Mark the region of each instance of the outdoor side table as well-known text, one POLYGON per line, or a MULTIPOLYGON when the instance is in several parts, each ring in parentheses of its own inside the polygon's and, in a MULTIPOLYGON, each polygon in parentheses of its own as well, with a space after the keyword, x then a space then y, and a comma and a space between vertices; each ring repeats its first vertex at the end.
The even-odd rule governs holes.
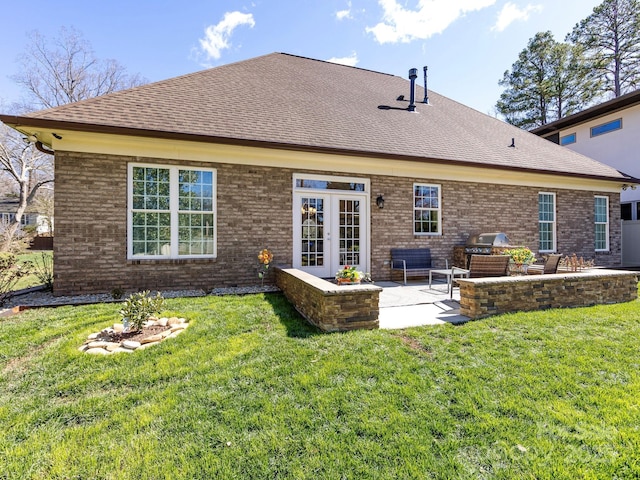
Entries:
POLYGON ((436 274, 445 276, 447 281, 447 293, 452 293, 453 286, 452 284, 452 280, 457 277, 460 278, 468 278, 469 274, 469 270, 462 269, 458 268, 449 268, 447 269, 431 269, 429 272, 429 288, 432 289, 432 275, 436 274))

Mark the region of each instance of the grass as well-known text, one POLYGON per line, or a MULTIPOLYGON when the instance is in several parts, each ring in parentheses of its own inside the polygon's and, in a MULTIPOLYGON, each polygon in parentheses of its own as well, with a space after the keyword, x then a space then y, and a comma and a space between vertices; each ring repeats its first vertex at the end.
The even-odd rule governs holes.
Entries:
POLYGON ((76 351, 86 335, 116 321, 116 305, 102 305, 34 310, 0 320, 0 479, 98 478, 351 479, 507 479, 640 478, 640 301, 617 305, 503 315, 459 326, 424 327, 397 331, 360 331, 341 334, 322 334, 306 324, 282 296, 274 294, 167 300, 166 314, 182 314, 193 324, 183 335, 141 352, 99 358, 76 351))
MULTIPOLYGON (((51 251, 37 251, 35 252, 23 253, 18 256, 18 263, 34 262, 32 263, 38 262, 42 263, 42 255, 48 255, 49 257, 53 256, 51 251)), ((25 288, 36 286, 42 284, 42 283, 35 274, 31 274, 20 278, 13 290, 19 290, 25 288)))

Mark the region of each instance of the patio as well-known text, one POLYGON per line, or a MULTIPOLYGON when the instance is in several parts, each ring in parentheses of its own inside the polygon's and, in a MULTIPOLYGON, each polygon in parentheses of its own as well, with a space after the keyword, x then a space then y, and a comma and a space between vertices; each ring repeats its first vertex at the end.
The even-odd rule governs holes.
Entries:
POLYGON ((429 282, 425 280, 408 281, 406 286, 395 282, 376 282, 377 286, 382 287, 379 297, 379 329, 397 329, 428 325, 437 325, 446 323, 457 324, 467 322, 469 318, 460 314, 459 295, 459 289, 454 289, 453 299, 451 299, 447 290, 447 284, 443 281, 438 282, 434 280, 433 286, 429 289, 429 282))

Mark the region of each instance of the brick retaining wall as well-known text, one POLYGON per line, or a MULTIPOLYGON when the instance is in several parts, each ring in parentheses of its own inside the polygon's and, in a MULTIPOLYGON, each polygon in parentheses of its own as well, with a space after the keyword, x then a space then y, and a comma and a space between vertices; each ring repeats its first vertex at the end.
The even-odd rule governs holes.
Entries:
POLYGON ((305 319, 322 330, 327 332, 352 330, 357 329, 379 329, 379 294, 383 288, 370 284, 340 286, 296 269, 276 269, 276 282, 287 298, 305 319))
POLYGON ((582 272, 545 275, 467 279, 457 280, 460 286, 460 313, 473 319, 483 318, 492 315, 510 312, 569 307, 587 306, 634 301, 638 296, 638 273, 634 272, 598 269, 582 272))

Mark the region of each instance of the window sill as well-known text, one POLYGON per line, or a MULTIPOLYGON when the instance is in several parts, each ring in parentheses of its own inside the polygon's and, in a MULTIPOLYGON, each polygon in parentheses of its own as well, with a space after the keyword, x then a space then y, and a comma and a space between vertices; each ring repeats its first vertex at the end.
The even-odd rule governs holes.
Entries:
POLYGON ((192 257, 190 258, 182 258, 178 259, 174 258, 163 258, 153 259, 149 258, 141 259, 135 259, 127 258, 127 265, 138 265, 161 264, 169 264, 173 265, 186 264, 190 264, 217 263, 217 257, 198 257, 196 258, 192 257))

